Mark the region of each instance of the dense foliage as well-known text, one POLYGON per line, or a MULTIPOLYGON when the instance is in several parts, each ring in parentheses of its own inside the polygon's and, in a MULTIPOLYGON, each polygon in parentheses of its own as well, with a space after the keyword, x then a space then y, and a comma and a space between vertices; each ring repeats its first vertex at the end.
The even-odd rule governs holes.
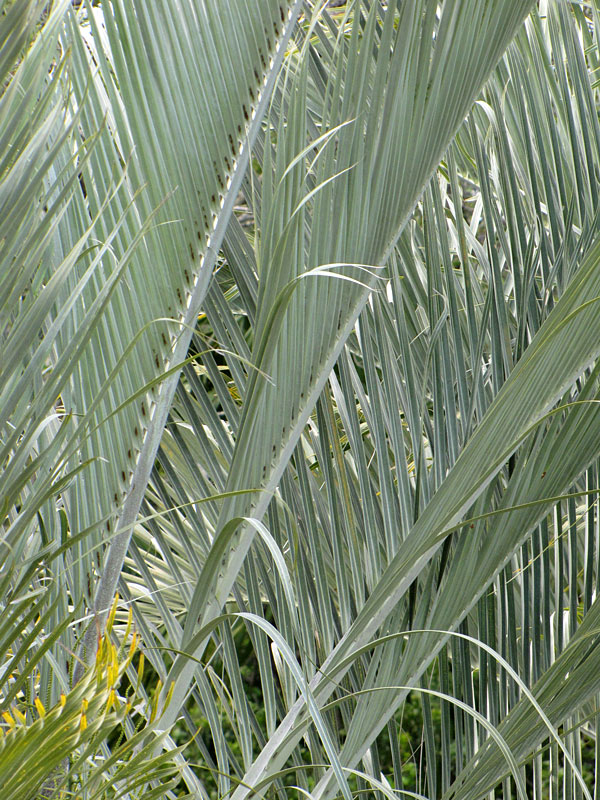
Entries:
POLYGON ((596 0, 353 0, 98 0, 0 0, 0 794, 1 798, 350 797, 507 798, 589 798, 600 795, 599 515, 600 197, 600 17, 596 0))

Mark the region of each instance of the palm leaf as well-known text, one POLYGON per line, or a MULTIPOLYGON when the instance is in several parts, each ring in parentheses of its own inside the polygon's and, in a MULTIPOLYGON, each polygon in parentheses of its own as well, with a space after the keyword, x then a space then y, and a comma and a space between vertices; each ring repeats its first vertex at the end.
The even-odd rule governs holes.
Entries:
MULTIPOLYGON (((133 218, 110 243, 116 259, 126 253, 141 221, 163 204, 152 229, 128 265, 127 276, 115 289, 100 326, 76 365, 76 375, 62 396, 66 409, 84 418, 88 430, 76 460, 93 461, 68 494, 69 522, 77 531, 101 524, 95 535, 97 544, 114 533, 117 518, 126 531, 113 541, 95 604, 99 611, 109 605, 145 487, 177 379, 177 369, 162 386, 149 384, 185 359, 192 327, 211 279, 216 255, 285 47, 301 4, 274 2, 240 6, 236 3, 218 7, 196 2, 174 9, 161 4, 120 4, 87 10, 81 20, 72 14, 66 21, 64 40, 73 50, 75 63, 73 105, 83 136, 92 135, 106 119, 100 142, 81 174, 81 190, 55 240, 56 251, 66 253, 81 234, 86 219, 95 218, 111 174, 121 163, 128 162, 128 179, 111 201, 110 214, 131 206, 133 218), (91 82, 86 79, 90 62, 95 73, 91 82), (134 295, 147 297, 144 303, 133 302, 134 295), (176 77, 177 92, 167 89, 176 77)), ((69 349, 85 309, 101 291, 111 268, 105 258, 72 314, 57 346, 59 355, 69 349)), ((81 571, 95 586, 94 569, 89 555, 80 553, 81 571)), ((105 242, 109 228, 99 219, 93 235, 105 242)))
MULTIPOLYGON (((269 342, 257 341, 257 353, 268 353, 268 361, 260 360, 256 365, 273 379, 271 384, 252 374, 228 480, 227 488, 249 490, 259 485, 263 490, 253 504, 252 513, 261 517, 341 348, 367 298, 367 289, 344 280, 306 278, 291 289, 283 289, 302 273, 304 262, 304 225, 311 224, 311 239, 306 257, 309 267, 321 264, 384 264, 420 191, 484 79, 523 16, 528 4, 514 3, 494 15, 490 8, 444 6, 439 21, 432 9, 404 6, 397 21, 393 10, 379 16, 376 4, 371 6, 361 33, 361 15, 355 14, 350 42, 340 38, 331 57, 331 80, 319 115, 329 127, 355 117, 367 92, 371 98, 364 122, 343 127, 336 136, 337 153, 325 143, 323 157, 318 161, 315 182, 322 189, 315 195, 312 215, 303 201, 301 163, 286 172, 307 139, 298 135, 308 77, 298 68, 292 97, 299 97, 286 116, 297 121, 288 154, 280 141, 274 163, 276 191, 270 188, 271 157, 267 148, 266 158, 268 182, 263 181, 261 214, 263 231, 259 261, 264 288, 259 288, 258 331, 269 330, 269 342), (462 75, 461 52, 473 57, 469 81, 445 86, 444 77, 462 75), (351 80, 355 69, 363 82, 341 103, 338 82, 351 80), (476 41, 459 38, 473 36, 473 14, 478 19, 476 41), (451 71, 444 62, 445 54, 458 61, 451 71), (457 92, 449 105, 440 100, 452 91, 457 92), (424 150, 409 155, 408 142, 424 150), (341 209, 332 221, 325 209, 341 209), (378 40, 378 58, 374 61, 371 48, 378 40), (436 50, 430 51, 434 29, 437 37, 436 50), (365 236, 358 242, 356 233, 364 229, 365 236), (363 187, 373 181, 373 191, 365 191, 363 187), (420 41, 420 49, 408 45, 420 41), (365 150, 365 140, 374 146, 365 150)), ((248 535, 231 547, 230 563, 216 580, 215 601, 208 610, 191 606, 187 639, 199 613, 206 619, 219 609, 229 594, 252 538, 248 535)), ((221 512, 221 521, 237 516, 248 501, 239 498, 226 503, 221 512)), ((181 700, 184 687, 174 697, 181 700)))
MULTIPOLYGON (((354 599, 360 609, 365 591, 363 581, 370 591, 382 572, 382 556, 380 554, 385 530, 387 559, 399 545, 401 554, 404 547, 406 553, 407 544, 403 544, 398 533, 398 520, 405 532, 412 524, 411 515, 416 501, 417 508, 422 508, 437 491, 447 470, 452 468, 459 448, 468 436, 471 426, 483 417, 492 398, 494 397, 504 380, 504 375, 511 371, 513 360, 517 360, 511 351, 511 341, 506 336, 507 326, 511 332, 513 324, 521 327, 516 340, 522 349, 530 333, 540 328, 540 315, 543 319, 554 302, 553 297, 557 297, 551 283, 561 274, 562 264, 570 266, 564 268, 570 276, 581 262, 581 249, 586 252, 593 236, 593 220, 587 214, 585 205, 581 206, 582 218, 579 211, 574 211, 566 193, 560 216, 557 215, 552 219, 556 231, 565 230, 570 238, 568 246, 560 247, 559 236, 555 239, 556 247, 548 240, 545 246, 546 265, 542 264, 539 278, 533 278, 541 264, 532 258, 532 244, 534 243, 535 222, 530 230, 534 232, 532 236, 524 225, 524 219, 528 220, 537 214, 543 216, 547 209, 536 200, 535 191, 530 197, 527 189, 524 202, 511 185, 489 184, 490 179, 487 178, 485 153, 482 147, 486 145, 483 139, 477 143, 476 139, 472 148, 475 150, 471 164, 480 170, 480 181, 489 181, 484 191, 499 192, 510 191, 509 197, 505 202, 514 221, 514 227, 509 227, 507 235, 502 230, 503 218, 483 194, 479 211, 485 215, 485 222, 490 236, 498 236, 500 245, 497 253, 486 252, 479 244, 474 234, 477 230, 475 219, 472 221, 472 229, 465 229, 462 217, 456 213, 456 205, 454 205, 455 228, 449 219, 451 249, 458 248, 458 258, 469 264, 469 269, 465 269, 464 289, 462 283, 453 289, 458 292, 458 302, 474 310, 468 315, 464 327, 459 315, 457 305, 453 309, 451 296, 448 302, 451 323, 456 331, 455 341, 449 350, 444 351, 444 342, 440 333, 446 323, 443 307, 436 305, 440 290, 450 294, 454 284, 445 279, 442 282, 430 266, 428 273, 422 263, 413 268, 406 262, 411 252, 417 252, 419 247, 425 247, 429 263, 439 257, 445 265, 449 263, 443 250, 443 242, 438 244, 431 231, 435 230, 436 219, 440 221, 438 187, 432 186, 430 205, 422 209, 427 222, 424 239, 418 239, 418 230, 415 228, 415 239, 405 237, 401 240, 403 278, 401 282, 394 281, 387 292, 395 292, 396 308, 403 306, 403 295, 410 299, 402 309, 413 336, 420 336, 414 343, 409 343, 413 358, 423 371, 407 385, 406 402, 402 401, 406 420, 411 420, 409 430, 412 431, 413 455, 416 461, 421 441, 421 424, 430 440, 429 452, 435 454, 434 469, 429 470, 421 467, 418 486, 417 501, 411 487, 412 479, 409 474, 403 499, 398 498, 398 506, 395 508, 393 489, 385 488, 386 481, 385 461, 378 467, 375 479, 369 476, 374 474, 373 461, 376 463, 385 456, 385 437, 382 438, 381 427, 385 427, 396 454, 402 454, 401 442, 404 439, 402 428, 394 430, 394 423, 386 414, 385 401, 377 401, 378 390, 387 393, 382 397, 393 398, 395 389, 390 386, 399 387, 400 393, 408 374, 392 378, 392 370, 390 367, 390 385, 379 390, 377 387, 379 370, 384 370, 386 346, 390 353, 399 353, 401 344, 393 335, 393 327, 389 326, 388 320, 394 317, 386 314, 386 303, 378 299, 374 303, 378 315, 372 321, 368 307, 365 312, 364 330, 361 321, 360 340, 351 340, 351 349, 355 352, 358 346, 363 352, 368 392, 363 389, 360 376, 351 374, 345 380, 341 371, 343 395, 341 390, 335 397, 339 408, 342 409, 342 399, 351 404, 355 401, 349 393, 354 388, 362 411, 364 412, 368 425, 373 430, 373 447, 365 456, 365 468, 361 485, 355 496, 353 487, 352 464, 345 467, 334 454, 335 472, 325 470, 329 456, 328 447, 332 447, 332 453, 336 453, 336 447, 333 441, 336 431, 327 422, 327 401, 323 401, 323 411, 310 428, 315 431, 314 443, 308 444, 306 438, 303 443, 304 452, 319 453, 318 461, 323 477, 328 487, 327 494, 333 496, 330 502, 331 512, 324 514, 323 507, 316 504, 317 525, 326 517, 328 527, 323 523, 323 540, 315 546, 308 539, 313 534, 307 533, 307 552, 310 550, 311 567, 318 586, 324 582, 332 586, 321 593, 317 602, 320 608, 319 633, 336 630, 326 640, 339 638, 339 630, 344 630, 348 626, 339 623, 336 617, 328 622, 327 615, 338 612, 338 602, 341 619, 353 618, 347 603, 348 592, 354 592, 354 599), (452 379, 452 369, 465 370, 464 362, 452 367, 459 355, 459 343, 463 354, 462 358, 471 357, 475 376, 483 372, 483 381, 474 383, 475 392, 470 398, 467 393, 472 390, 468 378, 462 395, 461 420, 457 423, 454 433, 451 427, 445 431, 443 419, 438 415, 431 423, 426 419, 419 423, 419 415, 422 413, 413 399, 423 395, 422 382, 427 380, 430 366, 436 371, 433 374, 432 393, 435 389, 436 394, 432 394, 435 409, 442 409, 445 404, 446 417, 453 416, 449 410, 455 402, 453 392, 442 387, 452 379), (476 311, 472 295, 469 297, 468 273, 473 269, 473 282, 470 291, 475 292, 475 301, 479 300, 480 284, 493 286, 494 290, 489 292, 484 308, 476 311), (516 305, 513 305, 512 284, 509 282, 507 291, 497 282, 506 263, 514 264, 514 286, 515 296, 519 297, 516 305), (420 346, 424 339, 423 326, 417 315, 423 312, 419 305, 425 300, 425 312, 430 316, 431 343, 428 350, 420 346), (364 530, 367 536, 370 549, 367 557, 363 548, 354 545, 357 530, 364 530), (374 336, 377 370, 372 370, 372 362, 365 341, 374 336), (330 560, 331 567, 329 570, 316 557, 320 546, 326 554, 325 561, 330 560), (478 363, 486 363, 488 348, 491 348, 491 362, 493 367, 489 369, 480 370, 478 363), (462 327, 469 332, 465 342, 457 342, 462 327), (531 298, 536 296, 542 286, 542 302, 536 306, 531 298), (376 499, 380 494, 388 493, 389 502, 382 503, 376 499), (338 537, 341 524, 345 539, 338 549, 338 537), (515 318, 515 310, 525 309, 526 315, 515 318), (427 274, 429 283, 422 287, 422 275, 427 274), (318 443, 323 441, 327 430, 330 445, 318 443), (320 599, 330 591, 331 602, 320 599), (551 259, 557 266, 545 269, 551 259), (402 242, 407 238, 408 248, 402 249, 402 242), (350 484, 347 491, 344 485, 350 475, 350 484), (517 269, 522 269, 525 276, 524 282, 517 269), (574 217, 577 218, 577 228, 572 228, 574 217), (332 488, 339 481, 340 490, 332 488), (368 487, 371 480, 374 480, 374 488, 368 487), (364 570, 360 561, 366 558, 364 570), (349 567, 344 565, 344 560, 349 559, 349 567), (583 227, 584 235, 577 241, 583 227), (440 247, 440 254, 436 255, 436 248, 440 247), (362 526, 357 529, 355 520, 362 526), (359 498, 355 504, 352 496, 359 498), (467 247, 472 249, 472 257, 467 247), (507 300, 503 300, 506 291, 507 300), (343 554, 340 562, 339 553, 343 554), (454 353, 452 347, 458 348, 454 353)), ((552 508, 557 493, 567 492, 570 484, 594 456, 596 444, 591 440, 585 451, 576 448, 575 452, 582 457, 579 459, 574 455, 573 463, 559 479, 560 489, 543 483, 550 474, 545 468, 550 463, 550 441, 537 460, 528 457, 528 448, 523 451, 522 464, 524 466, 517 479, 516 475, 505 501, 507 509, 511 503, 533 502, 534 505, 528 510, 516 511, 514 531, 517 537, 505 549, 502 548, 502 540, 497 537, 493 540, 497 546, 496 554, 489 563, 490 571, 483 570, 480 576, 474 566, 465 567, 475 582, 481 577, 480 587, 472 591, 474 584, 468 583, 470 589, 464 593, 458 591, 458 576, 461 574, 460 560, 456 558, 456 575, 446 594, 440 594, 437 616, 433 618, 449 620, 452 614, 455 614, 452 622, 448 622, 448 628, 458 624, 479 593, 485 590, 487 583, 511 554, 519 541, 523 541, 538 519, 543 519, 545 512, 552 508), (522 481, 521 488, 517 491, 517 481, 522 481), (532 478, 539 472, 537 483, 532 478), (545 503, 539 501, 544 497, 548 498, 545 503), (525 492, 516 500, 518 492, 525 492), (549 486, 548 494, 545 494, 546 486, 549 486), (448 609, 448 617, 443 612, 448 609)), ((354 725, 357 736, 354 741, 351 737, 343 751, 345 763, 356 763, 356 759, 368 755, 365 749, 381 729, 387 716, 391 715, 397 706, 390 702, 389 694, 379 705, 371 698, 360 703, 363 713, 356 713, 354 725), (372 728, 367 721, 367 717, 363 711, 370 705, 372 713, 368 715, 372 719, 372 728)), ((423 672, 437 648, 441 645, 443 637, 430 636, 418 647, 415 646, 406 662, 407 683, 423 672)), ((299 515, 306 513, 307 505, 316 502, 317 491, 311 485, 310 494, 303 492, 301 504, 297 504, 294 498, 299 492, 287 481, 281 484, 284 498, 299 515)), ((301 731, 305 730, 305 721, 299 722, 296 736, 292 735, 286 746, 270 761, 266 753, 276 751, 275 736, 264 755, 265 763, 269 763, 271 770, 284 761, 286 752, 290 752, 301 731)), ((526 169, 537 178, 536 172, 548 159, 536 161, 537 157, 525 147, 520 152, 501 151, 502 158, 524 159, 526 169)), ((389 624, 402 625, 402 619, 409 605, 406 591, 412 576, 410 572, 402 577, 404 584, 398 589, 397 602, 400 602, 395 621, 389 624)), ((479 131, 486 131, 485 120, 493 118, 488 111, 487 116, 474 115, 474 124, 459 139, 460 149, 457 151, 462 162, 465 143, 463 137, 468 134, 472 139, 480 135, 479 131)), ((413 575, 422 573, 425 586, 430 585, 435 572, 429 567, 430 561, 423 558, 420 565, 414 562, 412 552, 404 564, 414 569, 413 575)), ((558 400, 577 374, 583 371, 583 362, 575 364, 571 376, 565 378, 562 387, 559 380, 552 399, 547 398, 547 410, 558 400)), ((539 127, 538 146, 547 148, 550 153, 560 140, 552 129, 547 134, 539 127)), ((456 511, 457 515, 467 509, 481 489, 480 481, 483 471, 478 468, 472 474, 477 474, 475 493, 464 498, 464 509, 456 511)), ((494 485, 482 499, 480 508, 484 510, 496 491, 504 491, 502 483, 494 485)), ((515 122, 508 114, 509 127, 514 140, 511 139, 511 147, 519 147, 519 141, 527 141, 527 128, 523 139, 515 138, 515 122)), ((301 604, 308 604, 308 615, 316 613, 317 597, 313 595, 297 601, 301 604)), ((401 646, 395 655, 391 652, 385 656, 386 669, 392 669, 404 649, 401 646)), ((501 92, 507 92, 502 82, 506 81, 506 68, 503 65, 498 70, 498 85, 501 92)), ((527 401, 527 414, 534 413, 532 418, 544 418, 544 411, 541 408, 536 409, 527 401)), ((312 633, 306 633, 302 643, 306 654, 315 649, 311 643, 312 633)), ((358 451, 364 447, 361 435, 353 434, 357 460, 359 457, 358 451)), ((389 596, 389 586, 378 595, 376 589, 373 607, 377 605, 378 600, 385 603, 384 596, 389 596)), ((242 592, 252 567, 246 567, 238 585, 242 592)), ((397 479, 400 485, 404 456, 396 455, 396 465, 400 471, 397 479)), ((545 186, 554 193, 554 175, 545 175, 545 186)), ((518 170, 517 180, 524 180, 523 161, 512 168, 518 170)), ((590 259, 587 268, 591 277, 594 272, 593 251, 586 256, 590 259)), ((562 173, 563 186, 570 186, 572 172, 562 173)), ((577 418, 564 430, 565 442, 568 437, 567 430, 575 431, 577 418)), ((452 199, 447 194, 444 201, 450 208, 454 198, 459 196, 459 192, 453 192, 452 199)), ((497 530, 503 529, 506 516, 498 516, 497 530)), ((311 663, 315 659, 307 658, 305 667, 311 674, 314 668, 311 663)), ((276 608, 276 594, 268 595, 271 608, 276 608)), ((506 419, 510 416, 515 417, 513 421, 518 427, 518 420, 508 409, 512 401, 508 401, 506 419)), ((469 553, 472 563, 475 563, 478 551, 475 548, 469 553)), ((512 53, 507 64, 517 64, 517 54, 512 53)), ((510 446, 499 459, 499 467, 506 460, 510 446)), ((168 456, 177 458, 176 451, 168 444, 168 456)), ((543 394, 532 387, 537 399, 543 401, 543 394)), ((489 450, 486 444, 482 448, 482 459, 484 450, 489 464, 489 450)), ((585 357, 585 364, 594 359, 595 351, 585 357)), ((425 620, 428 607, 425 602, 421 612, 425 620)), ((545 343, 551 360, 551 340, 545 343)), ((206 517, 208 526, 214 525, 214 517, 206 517)), ((237 603, 246 602, 240 594, 235 595, 237 603)), ((262 572, 262 586, 268 585, 268 580, 262 572)), ((575 299, 571 310, 576 311, 579 301, 575 299)), ((533 36, 539 36, 539 28, 533 27, 533 36)), ((441 524, 442 540, 448 535, 441 524)), ((486 535, 484 526, 481 527, 481 541, 486 535)), ((498 111, 496 117, 500 126, 499 105, 494 106, 498 111)), ((425 517, 423 531, 432 517, 425 517)), ((530 56, 533 60, 539 57, 535 50, 530 56)), ((373 620, 373 635, 379 621, 373 620)), ((447 277, 452 273, 450 267, 444 271, 447 277)), ((467 564, 465 548, 460 551, 467 564)), ((493 108, 493 103, 498 103, 493 97, 488 108, 493 108)), ((588 408, 591 420, 593 418, 593 407, 588 408)), ((560 126, 563 120, 560 114, 556 125, 560 126)), ((202 596, 206 596, 206 585, 202 586, 202 596)), ((352 423, 343 421, 347 431, 352 423)), ((548 115, 546 125, 555 120, 548 115)), ((592 287, 589 296, 594 297, 595 288, 592 287)), ((553 474, 558 476, 559 471, 553 467, 553 474)), ((286 546, 285 535, 280 545, 286 546)), ((492 415, 489 430, 494 426, 492 415)), ((310 531, 311 525, 307 516, 307 525, 310 531)), ((349 644, 350 651, 357 640, 349 644)), ((547 200, 548 204, 553 199, 551 194, 547 200)), ((287 527, 285 518, 280 523, 287 527)), ((528 429, 529 423, 524 423, 524 429, 528 429)), ((449 490, 446 499, 454 493, 449 490)), ((557 323, 558 333, 560 333, 560 322, 557 323)), ((191 581, 194 573, 188 572, 191 581)), ((546 114, 545 104, 540 104, 546 114)), ((558 155, 553 163, 559 163, 558 155)), ((446 627, 440 623, 434 627, 446 627)), ((396 578, 403 572, 399 569, 396 578)), ((428 386, 424 395, 428 397, 428 386)), ((569 325, 576 317, 568 320, 569 325)), ((188 497, 194 497, 194 490, 188 497)), ((582 107, 582 117, 586 115, 582 107)), ((571 312, 565 311, 567 318, 571 312)), ((385 609, 380 619, 384 619, 385 609)), ((318 677, 313 686, 318 685, 318 677)), ((255 774, 251 770, 247 776, 255 774)), ((594 196, 590 188, 590 197, 594 196)), ((503 434, 509 429, 503 428, 503 434)), ((512 84, 507 88, 512 91, 512 84)), ((255 564, 254 558, 249 562, 255 564)), ((284 725, 289 723, 291 716, 284 725)), ((399 580, 394 585, 398 586, 399 580)))

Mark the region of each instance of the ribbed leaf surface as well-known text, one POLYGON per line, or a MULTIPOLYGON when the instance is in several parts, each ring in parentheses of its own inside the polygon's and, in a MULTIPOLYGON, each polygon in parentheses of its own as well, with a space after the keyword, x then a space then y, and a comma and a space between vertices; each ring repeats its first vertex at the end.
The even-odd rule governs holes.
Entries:
MULTIPOLYGON (((60 231, 56 249, 66 251, 102 203, 118 165, 128 164, 128 179, 111 200, 109 214, 95 225, 95 238, 101 243, 107 238, 110 218, 132 203, 134 219, 111 240, 112 258, 104 257, 61 339, 58 352, 68 348, 85 312, 117 262, 127 255, 138 223, 154 213, 152 229, 128 265, 125 278, 116 288, 98 331, 77 365, 76 376, 63 398, 66 409, 85 422, 89 434, 76 459, 95 461, 70 491, 68 502, 72 527, 78 531, 103 521, 104 536, 111 536, 126 500, 135 519, 175 382, 149 385, 185 357, 192 328, 211 278, 219 242, 231 210, 276 70, 284 52, 280 47, 289 34, 301 3, 255 0, 248 3, 189 1, 182 3, 117 2, 88 10, 85 18, 71 17, 64 38, 72 47, 76 64, 74 108, 80 108, 81 137, 89 137, 103 124, 102 142, 81 174, 81 193, 60 231), (95 74, 92 82, 86 81, 87 61, 95 74), (155 411, 160 398, 163 413, 155 411)), ((82 272, 94 254, 81 261, 82 272)))

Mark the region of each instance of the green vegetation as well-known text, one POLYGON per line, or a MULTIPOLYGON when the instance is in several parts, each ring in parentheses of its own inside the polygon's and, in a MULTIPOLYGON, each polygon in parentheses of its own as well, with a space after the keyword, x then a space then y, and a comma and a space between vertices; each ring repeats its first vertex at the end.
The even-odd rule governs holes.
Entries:
POLYGON ((580 799, 600 796, 600 604, 600 308, 600 9, 595 0, 357 0, 339 3, 311 0, 0 0, 0 748, 1 799, 305 798, 580 799))

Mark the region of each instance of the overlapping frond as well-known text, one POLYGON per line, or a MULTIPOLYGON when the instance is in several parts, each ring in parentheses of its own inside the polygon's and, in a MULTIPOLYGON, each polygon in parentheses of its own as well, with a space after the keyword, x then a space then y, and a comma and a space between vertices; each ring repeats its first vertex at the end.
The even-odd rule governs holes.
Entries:
POLYGON ((0 99, 5 177, 3 244, 19 270, 2 272, 2 455, 6 565, 1 594, 17 603, 1 633, 22 626, 5 655, 12 676, 5 703, 40 685, 54 702, 72 680, 74 639, 73 603, 96 604, 83 653, 90 659, 118 582, 133 611, 146 654, 165 686, 151 704, 144 686, 139 708, 149 717, 159 696, 171 701, 160 723, 167 750, 189 737, 192 763, 178 760, 189 789, 198 796, 304 792, 322 798, 362 791, 390 797, 403 787, 430 796, 481 798, 502 781, 505 795, 533 780, 537 791, 585 792, 579 743, 594 732, 598 561, 599 265, 598 216, 597 11, 565 2, 544 3, 520 26, 530 2, 353 2, 322 9, 311 3, 126 3, 119 0, 72 11, 57 3, 44 27, 46 62, 37 43, 14 75, 12 66, 36 31, 36 3, 7 6, 24 31, 7 55, 6 90, 0 99), (401 733, 418 691, 422 731, 409 758, 401 733), (36 618, 29 591, 42 598, 36 618), (531 703, 530 686, 546 717, 531 703))
MULTIPOLYGON (((380 631, 418 627, 452 631, 466 619, 481 621, 486 602, 477 600, 516 553, 541 586, 539 569, 553 535, 544 522, 559 496, 569 494, 597 453, 595 377, 584 372, 597 355, 594 306, 597 256, 595 239, 596 177, 592 168, 581 174, 582 146, 592 165, 596 148, 589 80, 582 70, 575 90, 566 76, 551 75, 552 48, 579 48, 574 21, 559 7, 546 22, 535 16, 498 68, 393 252, 330 380, 333 396, 323 393, 278 488, 284 504, 272 503, 267 524, 289 561, 301 622, 296 631, 283 607, 279 585, 269 577, 271 561, 260 545, 235 547, 232 564, 243 564, 231 599, 258 614, 266 604, 297 645, 304 670, 312 676, 318 663, 348 691, 372 687, 375 692, 360 697, 352 714, 343 706, 342 765, 377 764, 376 740, 388 720, 391 732, 408 691, 389 688, 425 680, 433 658, 448 637, 436 632, 390 643, 374 653, 365 676, 350 654, 380 631), (537 554, 532 567, 527 562, 531 530, 537 554), (453 531, 465 514, 474 521, 453 531), (565 411, 546 416, 561 401, 565 411), (555 446, 563 440, 570 458, 555 446)), ((287 287, 282 265, 292 264, 301 245, 309 255, 322 219, 328 231, 316 240, 327 253, 303 264, 349 264, 336 250, 348 200, 333 201, 338 184, 348 187, 361 160, 340 144, 355 121, 318 142, 309 157, 316 162, 304 185, 288 171, 289 183, 267 182, 264 164, 282 176, 303 142, 294 128, 288 157, 282 155, 284 131, 273 117, 274 153, 264 152, 261 177, 247 197, 261 223, 257 251, 257 310, 246 317, 260 332, 275 331, 289 342, 288 363, 254 339, 249 343, 271 360, 259 362, 276 387, 256 375, 239 385, 229 357, 190 373, 163 447, 162 467, 179 475, 176 491, 169 475, 154 499, 157 509, 195 500, 204 490, 234 488, 222 454, 231 453, 232 439, 220 444, 224 417, 234 439, 247 423, 252 433, 238 453, 246 475, 275 420, 275 401, 247 415, 244 405, 250 392, 298 405, 295 385, 311 325, 330 324, 336 297, 362 294, 362 288, 346 280, 313 274, 297 281, 285 311, 268 314, 262 279, 274 281, 282 307, 287 287), (323 301, 321 314, 286 323, 298 293, 300 310, 323 301), (209 410, 202 398, 205 381, 215 389, 221 412, 209 410), (202 464, 203 490, 189 470, 191 464, 202 464), (263 208, 271 202, 275 214, 268 227, 263 208), (340 150, 347 160, 333 167, 340 150)), ((263 769, 273 780, 309 724, 306 708, 282 667, 280 696, 267 687, 273 676, 268 643, 253 633, 269 721, 270 742, 244 778, 254 781, 263 769), (281 702, 291 712, 274 735, 271 721, 281 715, 281 702)), ((171 512, 172 537, 158 546, 157 566, 183 535, 186 551, 206 549, 219 526, 218 505, 201 505, 192 516, 183 509, 171 512)), ((297 84, 307 84, 306 137, 320 135, 314 85, 319 86, 316 69, 287 76, 292 98, 297 84)), ((181 559, 178 575, 185 601, 176 604, 182 614, 191 601, 195 570, 181 559)), ((318 674, 311 685, 321 703, 337 688, 318 674)), ((221 520, 250 503, 244 494, 221 505, 221 520)), ((236 566, 226 581, 204 573, 223 592, 215 607, 228 598, 236 566)), ((269 503, 275 483, 254 501, 258 512, 269 503)), ((170 570, 154 588, 169 598, 170 570)), ((526 680, 539 673, 540 659, 526 667, 526 680)), ((358 267, 345 269, 345 277, 365 281, 358 267)), ((318 741, 310 739, 314 762, 323 758, 318 741)), ((329 795, 336 788, 325 779, 316 792, 329 795)), ((454 769, 444 760, 444 791, 454 769)), ((214 306, 208 312, 209 325, 221 315, 214 306)), ((348 225, 350 238, 368 228, 348 225)), ((372 263, 360 251, 351 263, 372 263)), ((193 607, 189 631, 203 609, 193 607)), ((525 655, 535 630, 520 645, 525 655)), ((235 313, 223 326, 235 331, 235 313)), ((520 584, 511 602, 521 603, 520 584)), ((437 780, 431 765, 427 780, 437 780)))

